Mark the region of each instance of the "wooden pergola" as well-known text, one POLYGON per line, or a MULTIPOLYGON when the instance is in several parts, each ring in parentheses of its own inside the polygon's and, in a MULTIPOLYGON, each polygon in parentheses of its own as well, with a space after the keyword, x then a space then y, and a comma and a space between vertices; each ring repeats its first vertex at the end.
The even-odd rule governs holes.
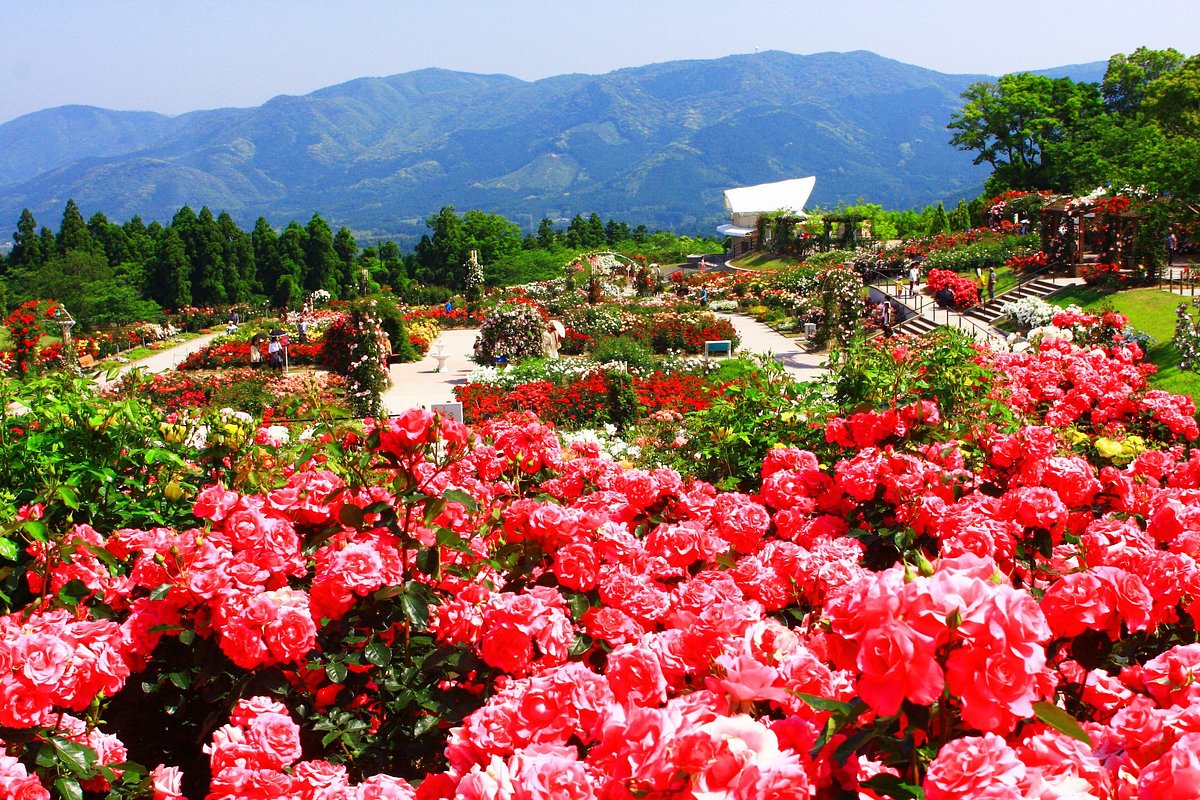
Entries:
POLYGON ((1052 260, 1067 264, 1075 268, 1088 263, 1117 263, 1126 269, 1135 269, 1137 255, 1135 241, 1142 217, 1130 211, 1115 213, 1098 213, 1094 207, 1071 208, 1068 200, 1057 200, 1043 207, 1041 212, 1040 229, 1042 249, 1052 260))

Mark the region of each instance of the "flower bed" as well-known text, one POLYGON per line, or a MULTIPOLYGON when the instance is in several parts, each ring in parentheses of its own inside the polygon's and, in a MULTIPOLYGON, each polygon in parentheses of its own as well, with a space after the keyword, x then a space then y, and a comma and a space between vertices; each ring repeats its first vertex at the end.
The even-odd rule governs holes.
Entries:
POLYGON ((953 295, 955 308, 966 308, 979 302, 979 286, 976 281, 951 271, 934 269, 929 271, 926 287, 929 292, 935 295, 943 288, 949 288, 953 295))
MULTIPOLYGON (((582 376, 558 383, 546 380, 523 383, 510 387, 485 383, 468 383, 454 389, 455 398, 463 403, 464 418, 472 424, 496 417, 523 411, 532 412, 541 420, 566 428, 585 426, 609 421, 610 383, 607 371, 596 369, 582 376)), ((649 377, 633 377, 633 388, 644 415, 663 410, 685 412, 706 408, 712 397, 720 393, 720 389, 693 375, 665 375, 657 373, 649 377)))
POLYGON ((706 312, 677 313, 670 312, 655 314, 639 319, 627 334, 645 343, 656 353, 681 352, 694 354, 703 353, 704 341, 730 340, 736 348, 740 340, 732 323, 706 312))
POLYGON ((1051 345, 1020 355, 977 354, 995 376, 968 391, 991 413, 949 420, 929 397, 888 403, 811 420, 825 435, 815 449, 771 448, 753 493, 726 492, 668 469, 636 469, 562 448, 552 430, 530 417, 467 428, 417 409, 358 434, 323 434, 320 449, 275 450, 289 465, 260 488, 209 486, 196 498, 194 527, 104 530, 78 525, 48 543, 29 506, 15 524, 34 535, 9 553, 27 577, 29 604, 0 619, 0 650, 12 663, 0 675, 0 724, 6 731, 0 781, 32 797, 108 790, 124 797, 296 798, 606 798, 707 796, 757 798, 1164 798, 1192 796, 1200 737, 1200 648, 1193 633, 1200 594, 1200 459, 1193 401, 1146 389, 1137 348, 1051 345), (135 762, 161 765, 148 777, 135 762))
MULTIPOLYGON (((243 366, 250 364, 250 350, 253 345, 247 341, 224 341, 198 349, 191 354, 176 368, 183 371, 194 370, 208 370, 243 366)), ((287 347, 289 363, 296 366, 307 365, 321 365, 324 361, 324 345, 321 341, 302 344, 294 340, 287 347)), ((257 345, 263 357, 263 364, 268 363, 267 342, 257 345)))

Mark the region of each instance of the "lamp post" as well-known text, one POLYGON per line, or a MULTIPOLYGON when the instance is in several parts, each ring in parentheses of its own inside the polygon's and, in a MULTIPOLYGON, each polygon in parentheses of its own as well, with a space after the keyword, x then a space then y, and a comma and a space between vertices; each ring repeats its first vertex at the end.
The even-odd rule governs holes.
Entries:
POLYGON ((78 362, 71 337, 71 330, 76 322, 63 305, 58 305, 55 310, 54 320, 60 326, 64 358, 64 366, 73 372, 78 374, 80 370, 78 362))

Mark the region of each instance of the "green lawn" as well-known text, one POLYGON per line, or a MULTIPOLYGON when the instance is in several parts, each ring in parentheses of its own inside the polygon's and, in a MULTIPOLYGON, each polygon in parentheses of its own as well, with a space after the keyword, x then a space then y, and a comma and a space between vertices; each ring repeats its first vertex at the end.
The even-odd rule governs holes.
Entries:
POLYGON ((1078 286, 1055 295, 1049 300, 1060 306, 1077 305, 1089 311, 1112 309, 1129 317, 1130 325, 1151 335, 1155 340, 1147 354, 1147 359, 1158 367, 1158 372, 1150 378, 1151 385, 1178 394, 1187 394, 1200 400, 1200 374, 1179 369, 1180 354, 1172 344, 1176 320, 1176 309, 1184 299, 1154 287, 1128 290, 1115 293, 1107 293, 1085 286, 1078 286))
POLYGON ((779 256, 762 252, 758 252, 751 256, 731 261, 734 266, 749 269, 768 271, 794 266, 802 262, 796 259, 779 256))

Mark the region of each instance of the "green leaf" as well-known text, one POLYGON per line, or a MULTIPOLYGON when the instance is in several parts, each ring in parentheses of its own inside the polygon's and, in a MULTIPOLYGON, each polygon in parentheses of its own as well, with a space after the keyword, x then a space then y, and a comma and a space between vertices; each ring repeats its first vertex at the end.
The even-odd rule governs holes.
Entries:
POLYGON ((440 718, 436 715, 431 714, 419 718, 414 725, 413 732, 414 737, 418 737, 423 735, 436 727, 440 718))
POLYGON ((373 642, 364 647, 364 655, 367 661, 373 665, 381 667, 390 663, 392 654, 390 648, 386 645, 380 642, 373 642))
POLYGON ((811 708, 821 711, 826 711, 845 716, 851 714, 853 710, 851 704, 844 702, 798 692, 794 694, 811 708))
POLYGON ((885 795, 896 800, 924 800, 925 796, 924 790, 918 786, 904 782, 900 777, 885 773, 879 773, 867 781, 863 782, 863 786, 877 792, 885 795))
POLYGON ((6 538, 0 537, 0 558, 10 561, 16 561, 19 554, 19 548, 14 542, 6 538))
POLYGON ((447 502, 441 498, 428 498, 425 502, 423 518, 427 526, 432 525, 435 518, 442 513, 447 502))
POLYGON ((346 679, 348 670, 345 664, 341 662, 331 662, 326 665, 326 675, 331 682, 337 684, 342 684, 346 679))
POLYGON ((362 528, 364 520, 363 508, 349 504, 344 504, 339 508, 338 518, 341 523, 347 527, 359 530, 362 528))
POLYGON ((1088 735, 1070 714, 1056 705, 1047 701, 1038 701, 1033 704, 1034 713, 1038 719, 1061 733, 1091 746, 1092 742, 1088 735))
POLYGON ((59 758, 72 772, 86 777, 90 777, 93 765, 97 757, 95 752, 89 747, 55 736, 50 739, 59 758))
POLYGON ((438 545, 460 552, 471 552, 469 545, 461 536, 451 529, 439 526, 435 528, 435 534, 438 545))
POLYGON ((464 491, 459 489, 451 489, 443 492, 443 499, 448 502, 455 502, 464 506, 469 512, 474 513, 478 511, 479 507, 477 502, 471 495, 464 491))
POLYGON ((81 787, 78 781, 70 777, 61 777, 55 781, 55 787, 61 800, 82 800, 83 794, 81 787))
POLYGON ((180 689, 187 689, 192 681, 189 673, 180 671, 182 672, 173 672, 168 674, 168 678, 173 685, 180 689))
POLYGON ((585 594, 574 592, 569 594, 567 601, 569 607, 574 621, 580 621, 591 607, 590 599, 585 594))
POLYGON ((416 627, 423 630, 428 623, 429 613, 428 602, 422 597, 417 596, 406 590, 400 597, 401 605, 408 620, 416 627))
POLYGON ((593 643, 590 637, 581 634, 576 638, 571 647, 569 653, 573 657, 577 657, 582 655, 590 649, 593 643))
POLYGON ((78 495, 71 487, 63 485, 58 487, 57 492, 58 496, 65 506, 72 509, 79 509, 78 495))
POLYGON ((434 547, 421 549, 416 556, 416 566, 425 574, 435 578, 438 575, 440 566, 440 551, 434 547))
POLYGON ((24 522, 23 528, 32 538, 39 542, 47 542, 47 529, 44 523, 38 520, 28 520, 24 522))
POLYGON ((172 584, 164 583, 155 588, 150 595, 151 600, 161 600, 166 597, 166 596, 172 587, 172 584))

